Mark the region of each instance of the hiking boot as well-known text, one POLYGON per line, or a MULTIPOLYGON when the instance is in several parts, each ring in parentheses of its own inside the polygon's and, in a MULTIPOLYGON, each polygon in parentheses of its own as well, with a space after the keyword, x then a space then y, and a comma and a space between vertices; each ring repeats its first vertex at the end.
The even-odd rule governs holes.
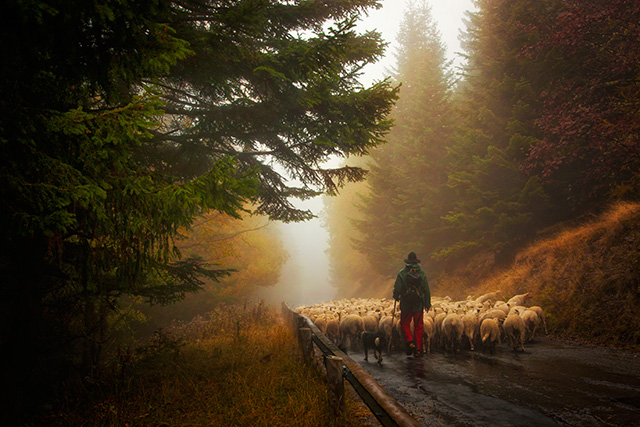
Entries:
POLYGON ((410 355, 415 352, 416 348, 415 342, 414 341, 410 341, 407 346, 406 354, 409 355, 410 355))
POLYGON ((419 349, 421 350, 416 349, 414 353, 414 357, 417 358, 418 358, 422 357, 424 353, 423 350, 419 349))

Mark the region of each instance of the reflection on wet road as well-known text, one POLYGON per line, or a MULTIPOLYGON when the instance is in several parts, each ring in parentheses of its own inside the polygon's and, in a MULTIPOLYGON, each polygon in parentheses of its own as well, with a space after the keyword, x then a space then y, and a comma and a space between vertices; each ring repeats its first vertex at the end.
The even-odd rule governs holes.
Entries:
POLYGON ((524 353, 515 353, 503 344, 495 355, 466 351, 453 355, 435 351, 418 360, 400 353, 393 353, 385 359, 382 366, 364 361, 359 353, 351 352, 350 356, 360 363, 389 393, 426 425, 459 426, 544 426, 559 425, 582 426, 640 426, 640 354, 565 343, 544 339, 529 345, 524 353))

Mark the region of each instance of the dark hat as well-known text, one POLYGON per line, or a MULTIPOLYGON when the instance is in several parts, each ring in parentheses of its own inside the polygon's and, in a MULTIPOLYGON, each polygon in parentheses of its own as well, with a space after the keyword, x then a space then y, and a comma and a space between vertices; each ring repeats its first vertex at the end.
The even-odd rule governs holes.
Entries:
POLYGON ((420 261, 415 253, 416 252, 410 252, 408 255, 407 259, 406 259, 403 261, 407 264, 415 264, 420 263, 420 261))

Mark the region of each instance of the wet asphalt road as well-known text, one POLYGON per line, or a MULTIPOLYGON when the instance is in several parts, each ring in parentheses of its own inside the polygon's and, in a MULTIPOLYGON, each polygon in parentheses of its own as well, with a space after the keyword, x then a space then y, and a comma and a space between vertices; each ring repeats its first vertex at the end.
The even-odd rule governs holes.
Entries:
POLYGON ((381 367, 370 354, 369 362, 365 362, 360 352, 350 351, 349 355, 366 369, 390 394, 422 423, 429 426, 552 426, 560 425, 579 426, 640 426, 640 354, 576 344, 544 338, 525 346, 527 351, 515 353, 503 343, 494 355, 466 350, 454 355, 437 350, 419 360, 397 351, 385 356, 381 367))

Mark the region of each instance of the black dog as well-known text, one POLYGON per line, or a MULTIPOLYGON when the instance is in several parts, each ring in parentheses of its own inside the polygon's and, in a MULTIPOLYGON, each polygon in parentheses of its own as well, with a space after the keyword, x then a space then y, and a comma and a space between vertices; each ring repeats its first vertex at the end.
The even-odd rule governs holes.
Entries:
POLYGON ((386 344, 386 339, 382 331, 374 332, 363 331, 361 334, 361 340, 363 344, 365 355, 364 361, 368 361, 368 349, 374 349, 374 356, 377 360, 380 365, 382 364, 382 351, 386 344))

